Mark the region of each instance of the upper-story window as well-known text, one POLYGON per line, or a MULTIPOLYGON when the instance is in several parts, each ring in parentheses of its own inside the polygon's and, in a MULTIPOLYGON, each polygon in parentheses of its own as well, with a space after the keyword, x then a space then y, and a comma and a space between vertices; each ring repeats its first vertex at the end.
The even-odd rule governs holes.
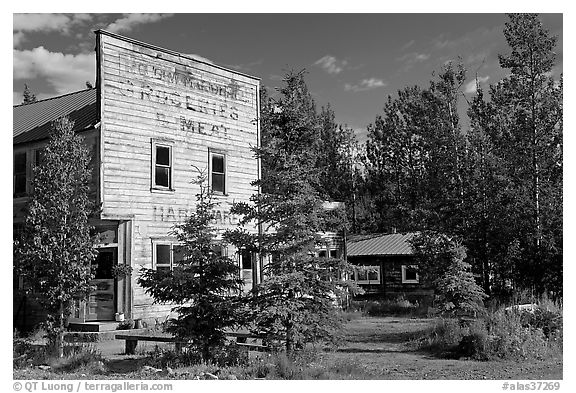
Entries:
POLYGON ((13 185, 13 189, 14 197, 18 197, 25 196, 27 191, 27 154, 24 150, 24 152, 18 152, 14 154, 14 162, 13 185))
POLYGON ((160 141, 152 141, 152 161, 153 165, 152 172, 152 188, 170 190, 173 188, 173 152, 172 145, 168 143, 160 141))
POLYGON ((225 154, 211 151, 209 155, 210 163, 209 167, 210 169, 210 186, 213 193, 220 194, 226 194, 226 158, 225 154))

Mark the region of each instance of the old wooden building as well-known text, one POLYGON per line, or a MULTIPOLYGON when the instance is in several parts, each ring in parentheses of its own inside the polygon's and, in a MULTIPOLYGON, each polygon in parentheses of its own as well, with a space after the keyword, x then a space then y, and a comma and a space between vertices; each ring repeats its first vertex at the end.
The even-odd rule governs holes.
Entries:
MULTIPOLYGON (((14 107, 14 222, 16 229, 23 219, 23 210, 28 199, 32 169, 49 135, 51 121, 68 114, 75 123, 75 130, 83 136, 93 155, 93 197, 101 207, 100 215, 94 222, 99 239, 95 290, 88 300, 77 305, 72 321, 111 321, 121 312, 128 318, 150 320, 166 317, 171 306, 153 304, 152 300, 136 282, 140 267, 170 270, 179 257, 176 239, 170 233, 175 223, 183 221, 195 207, 198 186, 192 182, 197 175, 197 169, 207 171, 209 185, 217 202, 215 226, 221 231, 235 226, 239 219, 229 212, 233 202, 248 201, 250 196, 259 191, 250 183, 259 178, 260 166, 252 150, 260 141, 259 118, 259 79, 172 51, 100 30, 96 32, 96 56, 97 66, 96 87, 32 104, 14 107), (114 265, 130 265, 134 272, 127 277, 113 275, 114 265)), ((248 286, 260 279, 260 267, 254 256, 227 246, 218 250, 236 259, 248 286)), ((22 308, 22 302, 15 296, 15 314, 22 308)))
POLYGON ((409 242, 413 237, 415 233, 395 233, 391 234, 370 235, 352 237, 347 244, 347 256, 350 263, 357 266, 354 279, 359 286, 365 290, 363 297, 372 298, 392 298, 403 297, 410 300, 431 300, 432 289, 424 285, 420 280, 417 265, 414 260, 413 250, 409 242))

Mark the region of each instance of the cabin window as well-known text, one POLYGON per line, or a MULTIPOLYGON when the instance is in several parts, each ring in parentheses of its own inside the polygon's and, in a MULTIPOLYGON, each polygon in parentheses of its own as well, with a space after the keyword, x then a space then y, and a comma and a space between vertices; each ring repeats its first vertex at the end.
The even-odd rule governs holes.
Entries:
POLYGON ((14 197, 18 197, 26 195, 27 181, 27 156, 26 152, 19 152, 14 154, 13 181, 13 189, 14 197))
POLYGON ((402 283, 419 283, 419 277, 418 273, 417 268, 416 266, 406 265, 402 265, 402 283))
POLYGON ((156 270, 173 270, 174 266, 176 266, 184 260, 184 249, 181 245, 168 242, 153 242, 153 265, 156 270))
POLYGON ((357 268, 355 272, 355 279, 358 284, 380 284, 380 266, 363 266, 357 268))
POLYGON ((210 172, 210 186, 213 193, 220 194, 226 194, 226 157, 224 154, 216 152, 210 152, 210 166, 209 164, 210 172))
POLYGON ((171 190, 173 185, 173 178, 172 174, 173 162, 172 146, 170 144, 154 141, 152 142, 152 159, 153 163, 152 174, 152 184, 153 188, 171 190))

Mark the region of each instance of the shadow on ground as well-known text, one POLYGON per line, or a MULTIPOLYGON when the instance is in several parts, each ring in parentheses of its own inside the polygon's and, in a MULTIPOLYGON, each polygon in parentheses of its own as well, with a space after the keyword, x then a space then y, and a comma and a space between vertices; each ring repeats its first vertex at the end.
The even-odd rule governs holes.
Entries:
POLYGON ((141 369, 145 364, 146 358, 126 358, 124 359, 115 359, 107 361, 106 365, 108 369, 111 373, 123 374, 137 371, 141 369))

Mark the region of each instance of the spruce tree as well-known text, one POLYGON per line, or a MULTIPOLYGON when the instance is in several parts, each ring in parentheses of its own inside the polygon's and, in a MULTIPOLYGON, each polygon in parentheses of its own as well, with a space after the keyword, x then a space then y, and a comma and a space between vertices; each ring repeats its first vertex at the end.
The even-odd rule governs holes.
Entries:
POLYGON ((208 189, 206 174, 201 172, 195 182, 199 187, 195 211, 182 223, 175 225, 172 233, 178 241, 173 270, 142 269, 137 282, 152 296, 155 302, 173 304, 173 310, 178 314, 177 318, 170 320, 167 331, 182 340, 191 342, 187 346, 201 355, 202 360, 207 362, 213 360, 215 352, 225 344, 225 331, 243 324, 242 307, 240 301, 240 291, 243 283, 239 276, 239 269, 232 259, 220 252, 223 243, 216 240, 216 230, 213 226, 215 204, 212 200, 212 192, 208 189))

